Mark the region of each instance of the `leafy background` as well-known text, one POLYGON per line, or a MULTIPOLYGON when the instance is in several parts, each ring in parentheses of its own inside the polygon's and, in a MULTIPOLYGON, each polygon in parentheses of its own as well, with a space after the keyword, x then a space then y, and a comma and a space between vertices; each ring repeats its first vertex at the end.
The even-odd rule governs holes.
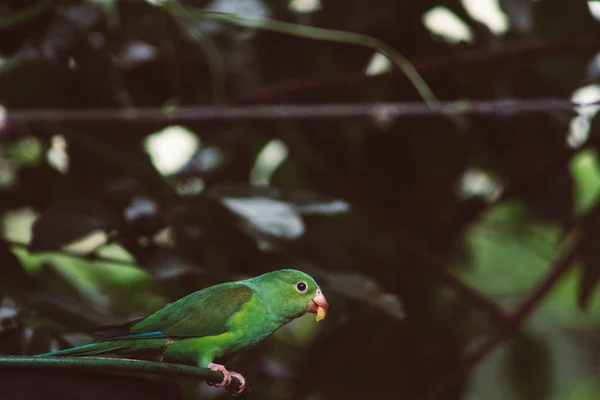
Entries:
MULTIPOLYGON (((600 99, 598 52, 600 45, 599 2, 507 0, 378 0, 231 0, 166 2, 101 0, 86 1, 4 0, 0 5, 0 262, 0 355, 29 355, 88 342, 94 326, 142 316, 207 285, 290 266, 307 271, 318 279, 331 304, 329 317, 318 325, 310 315, 295 321, 230 365, 245 374, 257 399, 358 399, 390 397, 410 399, 600 399, 600 304, 594 293, 600 276, 596 220, 600 182, 597 154, 600 147, 595 109, 520 114, 468 115, 458 121, 441 116, 397 118, 342 118, 269 121, 187 121, 173 125, 166 117, 182 106, 221 104, 312 104, 422 100, 410 79, 372 48, 304 37, 268 29, 272 20, 364 34, 380 39, 411 61, 440 100, 564 98, 591 102, 600 99), (62 109, 161 107, 164 117, 149 121, 124 120, 69 121, 60 118, 62 109), (218 22, 197 11, 206 8, 245 18, 267 18, 262 27, 218 22), (54 123, 38 123, 10 117, 24 110, 53 109, 54 123)), ((225 397, 226 392, 188 383, 185 393, 192 398, 225 397)))

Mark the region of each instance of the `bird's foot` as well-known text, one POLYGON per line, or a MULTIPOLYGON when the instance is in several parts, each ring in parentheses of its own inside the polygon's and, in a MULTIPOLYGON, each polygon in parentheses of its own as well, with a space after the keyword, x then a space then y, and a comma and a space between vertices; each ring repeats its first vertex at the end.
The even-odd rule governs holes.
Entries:
POLYGON ((240 374, 236 372, 232 371, 229 372, 229 373, 231 377, 235 377, 239 380, 240 384, 238 388, 235 390, 231 389, 231 390, 228 388, 227 390, 231 392, 232 396, 237 396, 241 395, 244 391, 246 387, 246 382, 244 377, 240 374))
POLYGON ((206 383, 210 386, 214 386, 218 388, 227 387, 231 382, 231 376, 229 371, 222 365, 213 363, 209 363, 208 368, 214 371, 221 372, 224 376, 223 380, 219 383, 212 382, 208 382, 206 383))

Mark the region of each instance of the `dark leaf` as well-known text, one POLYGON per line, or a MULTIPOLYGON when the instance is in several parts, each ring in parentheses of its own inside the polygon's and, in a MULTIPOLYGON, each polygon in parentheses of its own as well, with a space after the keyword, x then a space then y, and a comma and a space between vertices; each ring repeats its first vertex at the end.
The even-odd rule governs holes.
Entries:
POLYGON ((23 300, 24 304, 30 309, 36 311, 36 316, 48 319, 60 324, 70 331, 89 332, 99 326, 105 325, 116 324, 120 322, 117 318, 99 312, 84 302, 81 298, 74 296, 65 294, 45 292, 40 292, 26 296, 23 300))
POLYGON ((39 289, 40 283, 26 271, 11 250, 8 243, 0 238, 0 293, 5 293, 11 295, 18 295, 21 291, 25 292, 39 289))
POLYGON ((2 35, 0 35, 0 53, 4 55, 11 54, 18 51, 24 45, 42 34, 51 20, 53 15, 53 6, 56 6, 56 2, 44 0, 45 1, 27 0, 13 1, 9 0, 3 2, 0 11, 0 23, 2 26, 2 35))
MULTIPOLYGON (((102 13, 101 8, 88 4, 71 6, 65 16, 75 24, 85 20, 85 31, 76 31, 71 53, 78 67, 76 71, 78 84, 81 88, 82 95, 92 99, 97 105, 126 107, 132 105, 130 97, 123 84, 120 74, 102 37, 93 33, 90 34, 86 31, 91 31, 98 26, 101 19, 102 13)), ((63 22, 61 26, 70 25, 63 22)))
POLYGON ((8 299, 3 299, 0 303, 0 331, 6 330, 14 328, 20 324, 17 319, 18 311, 14 302, 8 299))
POLYGON ((85 132, 70 127, 67 137, 69 144, 72 148, 70 153, 74 179, 82 186, 100 195, 105 195, 110 199, 115 198, 129 202, 141 190, 143 194, 149 194, 154 200, 165 201, 171 199, 174 195, 173 191, 166 180, 162 177, 153 165, 148 154, 144 152, 137 138, 132 131, 122 132, 106 132, 100 127, 93 132, 89 129, 85 132), (120 182, 120 197, 117 197, 108 189, 120 182))
POLYGON ((298 213, 314 215, 321 214, 335 214, 348 212, 351 209, 348 203, 340 199, 333 199, 325 197, 320 193, 315 191, 301 190, 283 190, 276 187, 256 187, 245 185, 216 185, 210 188, 210 193, 217 196, 225 198, 251 198, 255 197, 264 198, 281 201, 287 203, 295 209, 298 213))
POLYGON ((34 328, 29 328, 33 330, 32 331, 31 336, 28 338, 26 352, 27 355, 33 355, 45 353, 51 351, 51 343, 53 339, 52 333, 49 327, 36 327, 34 328))
POLYGON ((295 208, 299 213, 303 214, 314 215, 323 214, 327 215, 344 213, 348 212, 350 208, 349 204, 341 200, 331 200, 333 201, 316 202, 312 202, 307 204, 297 205, 296 204, 295 208))
POLYGON ((379 309, 396 319, 404 319, 404 314, 403 305, 397 296, 391 293, 385 293, 376 281, 364 275, 356 273, 328 273, 326 279, 331 290, 338 293, 343 296, 363 302, 374 308, 379 309))
POLYGON ((0 354, 22 354, 24 351, 25 341, 23 337, 24 328, 19 317, 19 311, 16 305, 12 300, 5 299, 0 302, 0 354))
POLYGON ((522 198, 538 218, 559 223, 564 227, 568 227, 573 221, 574 183, 568 165, 570 150, 567 143, 565 133, 568 129, 569 114, 554 117, 546 116, 492 117, 483 119, 477 118, 477 123, 482 122, 479 128, 486 131, 485 140, 489 154, 489 161, 494 171, 512 185, 518 196, 522 198))
POLYGON ((577 300, 578 305, 581 310, 587 310, 589 304, 592 296, 600 281, 600 249, 596 246, 585 246, 582 250, 582 274, 579 281, 577 300))
POLYGON ((55 250, 60 248, 64 245, 78 239, 95 230, 107 230, 114 226, 116 222, 110 214, 98 209, 81 209, 61 207, 55 207, 47 210, 35 221, 33 228, 33 237, 29 247, 33 251, 40 251, 55 250))
POLYGON ((597 23, 592 16, 586 2, 571 2, 565 3, 561 0, 544 0, 546 1, 533 3, 536 33, 548 38, 559 37, 566 35, 585 35, 597 28, 597 23), (561 21, 560 25, 552 22, 558 20, 561 21))
POLYGON ((71 4, 59 8, 40 41, 40 50, 44 56, 60 65, 67 66, 72 52, 86 42, 84 35, 92 29, 99 21, 99 17, 102 15, 98 8, 90 4, 71 4))
POLYGON ((304 224, 301 218, 294 208, 288 204, 284 202, 263 197, 253 197, 249 198, 223 198, 222 201, 229 209, 242 218, 249 229, 263 235, 289 240, 301 237, 304 233, 304 224))
POLYGON ((587 309, 590 299, 600 280, 600 248, 597 244, 597 239, 600 232, 600 203, 596 203, 587 216, 585 221, 581 227, 581 262, 582 274, 579 283, 577 301, 578 299, 578 306, 583 310, 587 309))
POLYGON ((23 354, 25 350, 23 333, 24 334, 25 328, 21 325, 9 328, 4 330, 0 330, 0 355, 19 355, 23 354))
POLYGON ((510 343, 508 349, 508 354, 503 366, 505 375, 510 383, 516 398, 524 400, 544 400, 548 398, 552 385, 552 359, 549 347, 544 338, 528 333, 521 332, 510 343))
MULTIPOLYGON (((36 272, 36 276, 44 283, 44 289, 50 292, 59 293, 75 298, 75 297, 79 296, 79 293, 72 283, 67 281, 64 276, 57 272, 58 271, 49 264, 45 264, 36 272)), ((34 292, 34 294, 38 294, 40 292, 34 292)))
POLYGON ((528 0, 500 0, 499 5, 503 12, 506 14, 510 21, 511 28, 517 32, 526 33, 530 32, 533 27, 533 9, 534 3, 528 0))
POLYGON ((51 61, 40 57, 22 57, 12 59, 0 65, 0 103, 9 108, 22 108, 29 107, 34 104, 38 107, 57 107, 66 105, 67 96, 63 89, 68 83, 67 74, 51 61))

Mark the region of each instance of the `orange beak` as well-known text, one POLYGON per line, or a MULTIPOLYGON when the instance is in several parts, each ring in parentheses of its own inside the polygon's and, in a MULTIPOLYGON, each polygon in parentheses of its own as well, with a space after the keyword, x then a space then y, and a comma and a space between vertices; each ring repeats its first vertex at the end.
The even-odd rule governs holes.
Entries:
POLYGON ((328 309, 328 303, 325 297, 319 288, 315 296, 309 303, 306 310, 308 312, 317 314, 316 317, 316 321, 320 321, 326 317, 328 309))

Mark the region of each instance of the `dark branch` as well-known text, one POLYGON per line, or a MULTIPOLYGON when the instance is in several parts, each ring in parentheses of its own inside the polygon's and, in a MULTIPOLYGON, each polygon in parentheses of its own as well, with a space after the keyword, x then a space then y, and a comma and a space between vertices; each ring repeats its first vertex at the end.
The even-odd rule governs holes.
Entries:
MULTIPOLYGON (((127 359, 94 357, 61 357, 51 358, 29 357, 23 356, 21 357, 0 357, 0 367, 23 368, 42 368, 61 369, 65 370, 74 369, 93 371, 132 372, 153 374, 171 377, 181 377, 214 382, 220 382, 223 378, 223 374, 206 368, 201 368, 184 365, 127 359)), ((234 390, 239 387, 240 383, 236 377, 232 376, 232 382, 228 390, 234 390)))
MULTIPOLYGON (((474 67, 496 63, 501 60, 506 67, 506 61, 529 62, 533 59, 540 57, 574 55, 580 55, 587 57, 600 49, 600 40, 596 37, 579 37, 553 41, 544 41, 534 40, 514 43, 488 49, 479 49, 462 52, 453 57, 446 55, 440 57, 415 60, 412 64, 417 71, 422 74, 434 73, 459 68, 474 67)), ((248 104, 266 102, 306 91, 351 84, 355 85, 371 81, 378 81, 388 79, 392 76, 402 74, 397 69, 388 73, 374 76, 367 76, 364 71, 341 73, 336 73, 335 77, 327 78, 316 78, 312 76, 297 78, 265 89, 240 99, 235 104, 248 104)))
POLYGON ((481 310, 488 314, 495 324, 499 326, 505 324, 506 318, 506 313, 494 300, 472 288, 466 284, 446 269, 442 260, 435 256, 433 252, 427 246, 408 231, 400 227, 393 227, 394 236, 402 243, 404 249, 410 252, 415 258, 421 262, 423 266, 436 276, 437 280, 449 287, 472 306, 481 310))
POLYGON ((167 115, 161 107, 147 108, 66 109, 26 109, 6 110, 0 114, 0 132, 10 127, 30 124, 73 124, 107 122, 126 124, 152 123, 157 124, 170 124, 200 121, 284 120, 335 118, 386 118, 477 115, 531 114, 564 111, 570 111, 577 107, 598 105, 598 103, 584 104, 575 103, 568 99, 541 98, 531 99, 454 101, 440 102, 434 105, 429 105, 421 102, 313 104, 300 105, 294 104, 281 104, 242 106, 197 106, 181 107, 167 115))
POLYGON ((505 319, 505 323, 497 329, 497 333, 490 337, 481 347, 465 358, 464 362, 423 397, 422 400, 436 400, 441 399, 464 379, 465 379, 476 366, 520 327, 523 322, 527 319, 564 274, 574 265, 579 253, 579 242, 571 247, 562 258, 555 263, 554 266, 537 287, 511 316, 505 319))

